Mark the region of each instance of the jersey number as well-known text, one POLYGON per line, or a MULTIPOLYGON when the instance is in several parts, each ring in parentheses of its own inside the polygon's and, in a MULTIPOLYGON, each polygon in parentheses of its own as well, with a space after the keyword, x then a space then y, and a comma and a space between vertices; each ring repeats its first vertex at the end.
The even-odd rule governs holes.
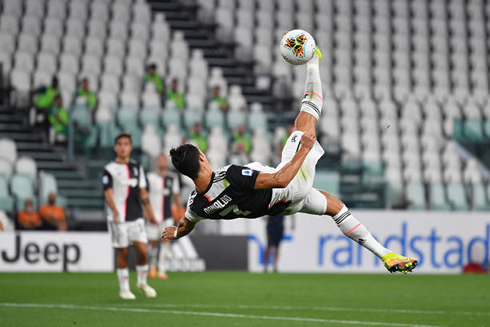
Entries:
POLYGON ((241 211, 238 207, 237 205, 232 205, 227 208, 219 213, 220 215, 220 216, 224 217, 230 213, 232 211, 238 216, 246 217, 247 216, 252 212, 248 211, 241 211))

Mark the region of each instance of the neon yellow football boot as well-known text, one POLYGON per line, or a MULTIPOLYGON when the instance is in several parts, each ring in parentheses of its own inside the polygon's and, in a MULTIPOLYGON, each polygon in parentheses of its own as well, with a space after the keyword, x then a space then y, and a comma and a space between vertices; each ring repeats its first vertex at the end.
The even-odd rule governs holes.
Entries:
POLYGON ((315 49, 315 54, 318 58, 319 63, 320 62, 322 58, 322 52, 319 46, 317 45, 315 49))
POLYGON ((397 272, 406 273, 410 272, 417 266, 418 262, 417 260, 412 258, 401 256, 392 252, 382 257, 383 262, 388 271, 392 273, 397 272))

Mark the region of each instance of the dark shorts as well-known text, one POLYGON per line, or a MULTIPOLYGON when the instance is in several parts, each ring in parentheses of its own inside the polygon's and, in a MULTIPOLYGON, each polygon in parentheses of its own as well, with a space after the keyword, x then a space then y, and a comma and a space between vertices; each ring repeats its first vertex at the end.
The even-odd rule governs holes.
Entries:
POLYGON ((284 228, 282 225, 278 225, 280 226, 268 224, 267 228, 268 246, 271 247, 278 247, 282 239, 284 232, 284 228))

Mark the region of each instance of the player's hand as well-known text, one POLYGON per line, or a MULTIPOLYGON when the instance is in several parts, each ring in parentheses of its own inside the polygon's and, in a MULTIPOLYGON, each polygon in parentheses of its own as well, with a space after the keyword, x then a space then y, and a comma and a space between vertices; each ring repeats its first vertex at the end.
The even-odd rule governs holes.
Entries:
POLYGON ((166 241, 173 240, 175 239, 174 235, 177 228, 178 227, 171 226, 166 228, 162 231, 162 241, 166 241))
POLYGON ((314 133, 308 132, 306 132, 302 135, 301 140, 301 146, 306 148, 309 150, 312 148, 315 143, 316 139, 316 135, 314 133))
POLYGON ((118 224, 119 212, 116 210, 114 210, 113 213, 113 222, 116 224, 118 224))

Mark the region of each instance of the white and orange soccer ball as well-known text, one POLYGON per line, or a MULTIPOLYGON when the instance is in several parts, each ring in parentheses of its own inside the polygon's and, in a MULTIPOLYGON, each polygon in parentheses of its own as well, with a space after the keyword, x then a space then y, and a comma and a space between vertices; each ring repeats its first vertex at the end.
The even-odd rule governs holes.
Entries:
POLYGON ((302 65, 307 63, 313 56, 315 52, 316 44, 314 39, 308 32, 299 29, 295 29, 288 32, 282 38, 280 47, 282 56, 288 63, 295 65, 302 65))

